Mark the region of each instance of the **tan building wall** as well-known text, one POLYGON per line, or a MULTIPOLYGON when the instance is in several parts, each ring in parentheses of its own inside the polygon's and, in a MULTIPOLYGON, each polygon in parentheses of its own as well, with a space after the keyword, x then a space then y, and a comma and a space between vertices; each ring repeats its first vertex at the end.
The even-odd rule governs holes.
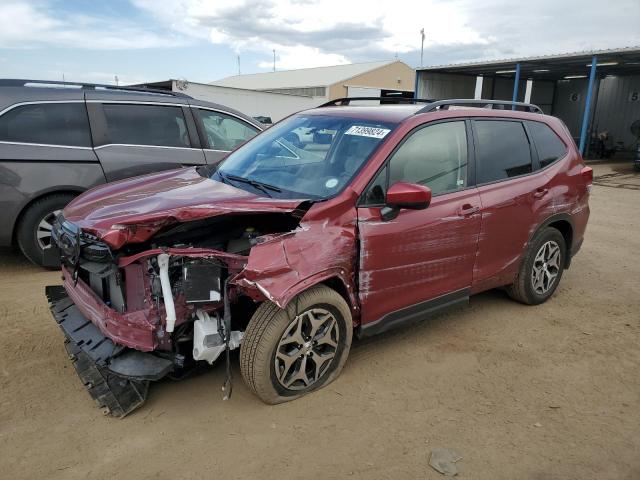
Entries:
POLYGON ((336 84, 329 86, 328 99, 330 100, 347 96, 347 86, 369 87, 374 88, 409 91, 413 91, 415 84, 415 70, 399 60, 390 64, 360 75, 351 78, 336 84))

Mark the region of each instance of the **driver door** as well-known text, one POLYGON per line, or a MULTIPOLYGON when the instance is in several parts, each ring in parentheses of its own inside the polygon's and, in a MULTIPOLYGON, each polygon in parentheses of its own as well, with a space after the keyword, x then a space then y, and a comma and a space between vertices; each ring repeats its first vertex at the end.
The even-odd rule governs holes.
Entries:
POLYGON ((476 189, 469 180, 468 158, 469 154, 468 126, 464 120, 428 124, 410 132, 391 155, 382 169, 364 193, 358 208, 358 219, 360 243, 359 294, 362 309, 361 313, 362 331, 374 333, 384 330, 395 324, 416 319, 439 307, 468 300, 480 229, 480 200, 476 189), (400 180, 431 187, 433 198, 428 208, 421 210, 401 209, 391 220, 383 220, 381 213, 387 188, 400 180))

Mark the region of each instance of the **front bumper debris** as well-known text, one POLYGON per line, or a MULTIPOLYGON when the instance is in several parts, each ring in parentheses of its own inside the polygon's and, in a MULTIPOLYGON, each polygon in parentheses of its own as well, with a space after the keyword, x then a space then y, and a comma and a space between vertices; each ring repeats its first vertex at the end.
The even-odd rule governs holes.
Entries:
POLYGON ((141 352, 116 344, 102 333, 99 328, 86 318, 69 297, 62 286, 47 286, 45 290, 52 315, 66 336, 65 347, 78 375, 92 397, 105 413, 118 417, 123 417, 142 405, 146 399, 150 381, 162 378, 175 368, 172 360, 158 357, 150 353, 141 352))

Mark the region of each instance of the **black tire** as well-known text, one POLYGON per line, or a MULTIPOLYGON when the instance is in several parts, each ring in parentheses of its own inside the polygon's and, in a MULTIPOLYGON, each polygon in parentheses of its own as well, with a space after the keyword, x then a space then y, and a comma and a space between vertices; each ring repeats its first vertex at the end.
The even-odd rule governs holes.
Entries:
POLYGON ((23 213, 17 226, 16 233, 17 242, 24 255, 33 263, 40 266, 43 266, 43 260, 44 248, 38 240, 37 233, 40 222, 55 211, 63 209, 76 195, 68 193, 59 193, 46 196, 37 200, 28 207, 23 213))
MULTIPOLYGON (((318 285, 296 296, 284 310, 267 300, 256 310, 249 323, 240 350, 240 363, 242 375, 249 388, 263 401, 268 404, 276 404, 292 400, 323 387, 333 381, 340 373, 347 359, 352 339, 353 329, 350 308, 340 294, 325 285, 318 285), (303 314, 312 311, 324 311, 330 313, 335 320, 335 325, 329 316, 327 326, 324 331, 333 330, 336 345, 332 359, 325 368, 322 363, 320 371, 313 383, 307 386, 297 385, 287 389, 276 374, 276 349, 283 348, 281 341, 287 333, 292 331, 293 322, 303 314)), ((315 350, 307 354, 308 359, 301 355, 290 363, 292 367, 309 366, 310 371, 314 369, 314 358, 323 358, 315 350)), ((296 358, 302 349, 292 354, 290 358, 296 358)), ((280 371, 280 378, 284 377, 284 367, 280 371)), ((307 343, 313 343, 311 338, 307 338, 307 343)), ((323 346, 308 348, 325 348, 323 346)), ((304 385, 308 382, 299 381, 304 385)))
MULTIPOLYGON (((535 234, 527 248, 525 256, 517 276, 513 284, 508 286, 506 290, 510 297, 519 302, 530 305, 535 305, 543 303, 551 297, 555 291, 561 279, 566 261, 566 245, 563 235, 556 229, 552 227, 546 227, 535 234), (540 253, 543 246, 550 242, 552 242, 559 247, 559 254, 557 274, 547 288, 542 292, 534 286, 534 263, 537 267, 536 258, 540 253)), ((544 286, 537 285, 541 290, 544 286)), ((548 263, 544 262, 545 268, 548 263)))

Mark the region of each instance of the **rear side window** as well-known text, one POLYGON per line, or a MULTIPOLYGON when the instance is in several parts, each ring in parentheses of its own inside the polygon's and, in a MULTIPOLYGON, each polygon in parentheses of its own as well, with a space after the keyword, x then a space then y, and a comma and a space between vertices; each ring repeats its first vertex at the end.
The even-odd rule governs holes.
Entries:
POLYGON ((486 120, 476 120, 475 124, 477 169, 477 183, 481 184, 510 178, 532 172, 532 162, 529 142, 522 122, 486 120))
POLYGON ((565 145, 555 132, 547 125, 543 123, 531 121, 527 124, 537 151, 541 168, 543 168, 565 155, 567 150, 565 145))
POLYGON ((258 130, 252 126, 231 116, 223 114, 219 112, 202 109, 195 109, 196 115, 207 138, 209 148, 217 150, 229 151, 233 150, 257 134, 258 130))
POLYGON ((104 104, 103 106, 107 127, 109 143, 116 144, 155 146, 176 147, 191 147, 183 113, 181 107, 154 105, 122 104, 104 104))
POLYGON ((90 131, 86 109, 84 103, 44 103, 40 104, 23 105, 13 108, 0 117, 0 141, 64 146, 91 147, 90 131))

